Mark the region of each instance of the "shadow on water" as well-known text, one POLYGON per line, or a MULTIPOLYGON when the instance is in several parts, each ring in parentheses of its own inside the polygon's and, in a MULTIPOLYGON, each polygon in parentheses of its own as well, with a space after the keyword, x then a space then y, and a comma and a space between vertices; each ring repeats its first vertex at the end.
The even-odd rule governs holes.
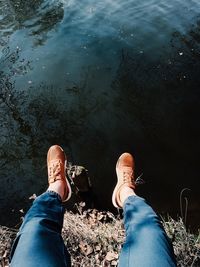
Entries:
MULTIPOLYGON (((112 76, 106 62, 104 71, 108 78, 109 88, 104 85, 105 81, 100 80, 99 67, 92 65, 81 70, 81 78, 68 80, 59 88, 53 84, 49 84, 45 80, 36 85, 30 83, 25 91, 16 87, 15 76, 24 77, 36 67, 34 62, 24 59, 20 48, 12 49, 4 42, 4 38, 16 30, 26 28, 30 36, 35 35, 34 45, 42 45, 48 40, 48 35, 64 17, 62 3, 51 5, 51 1, 33 1, 31 9, 27 6, 31 3, 24 1, 9 1, 11 7, 4 19, 10 20, 10 28, 6 25, 1 43, 4 47, 0 61, 0 123, 1 127, 0 138, 0 175, 1 179, 0 196, 0 207, 2 214, 0 224, 15 225, 19 220, 21 208, 27 208, 30 204, 29 196, 34 193, 39 194, 46 189, 46 154, 50 145, 57 143, 63 146, 70 160, 74 163, 84 165, 90 173, 95 195, 96 207, 112 209, 110 198, 115 181, 114 169, 116 160, 120 153, 127 150, 135 155, 138 176, 142 171, 147 185, 137 190, 151 202, 158 211, 169 212, 176 215, 179 210, 179 192, 185 187, 189 187, 191 191, 191 198, 189 204, 188 223, 194 227, 198 227, 199 215, 198 177, 199 173, 198 158, 200 145, 199 141, 200 129, 198 122, 200 111, 200 94, 199 90, 200 78, 199 48, 200 42, 200 25, 198 21, 187 33, 174 32, 171 37, 170 44, 166 53, 155 57, 141 50, 139 53, 125 45, 118 55, 118 63, 112 76)), ((104 42, 111 41, 105 37, 104 42)))

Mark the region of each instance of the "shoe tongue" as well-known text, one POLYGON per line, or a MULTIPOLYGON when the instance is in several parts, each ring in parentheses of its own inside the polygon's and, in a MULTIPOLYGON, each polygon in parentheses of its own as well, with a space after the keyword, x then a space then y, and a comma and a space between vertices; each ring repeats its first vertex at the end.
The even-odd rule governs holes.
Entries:
POLYGON ((128 166, 123 166, 123 171, 130 172, 134 173, 133 172, 133 171, 132 167, 128 166))
POLYGON ((61 163, 63 162, 59 159, 52 159, 54 160, 50 160, 50 164, 53 163, 61 163))

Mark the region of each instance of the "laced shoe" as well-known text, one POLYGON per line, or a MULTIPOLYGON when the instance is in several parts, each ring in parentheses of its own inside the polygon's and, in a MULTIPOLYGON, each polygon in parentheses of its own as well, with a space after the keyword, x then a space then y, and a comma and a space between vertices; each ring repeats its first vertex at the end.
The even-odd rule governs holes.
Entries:
POLYGON ((134 170, 134 160, 132 155, 128 153, 123 153, 119 158, 117 162, 116 167, 117 178, 118 180, 113 192, 112 198, 112 202, 115 207, 118 208, 122 208, 122 204, 123 205, 120 199, 120 193, 121 189, 125 186, 127 186, 130 188, 135 189, 134 170))
POLYGON ((63 202, 65 202, 70 199, 71 195, 71 187, 68 180, 67 181, 66 172, 66 164, 67 160, 63 149, 60 146, 56 145, 52 145, 48 151, 47 156, 48 179, 49 184, 53 183, 58 180, 60 180, 64 182, 65 190, 64 197, 62 201, 63 202))

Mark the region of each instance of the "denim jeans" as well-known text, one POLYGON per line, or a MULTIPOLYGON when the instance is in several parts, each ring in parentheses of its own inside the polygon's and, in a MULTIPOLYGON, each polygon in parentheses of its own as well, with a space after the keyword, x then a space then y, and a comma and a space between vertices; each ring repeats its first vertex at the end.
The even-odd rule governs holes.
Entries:
POLYGON ((164 230, 162 225, 158 217, 151 207, 148 205, 144 199, 137 196, 130 196, 125 202, 123 207, 124 215, 124 222, 126 233, 126 240, 121 251, 119 262, 119 267, 176 267, 176 262, 172 245, 164 230))
POLYGON ((14 242, 11 252, 11 267, 67 267, 71 266, 70 261, 70 257, 64 244, 63 240, 61 236, 61 232, 63 224, 64 210, 61 200, 60 196, 56 193, 52 191, 48 191, 35 199, 32 206, 26 215, 24 221, 14 242))
MULTIPOLYGON (((70 257, 64 244, 61 233, 63 222, 64 209, 60 198, 58 194, 52 191, 48 191, 36 199, 25 217, 24 221, 14 242, 10 256, 11 260, 11 267, 67 267, 71 266, 70 257)), ((126 232, 126 240, 120 255, 119 266, 122 267, 174 267, 176 264, 172 246, 167 237, 158 217, 149 205, 146 204, 145 200, 137 196, 131 196, 124 202, 124 220, 126 232)))

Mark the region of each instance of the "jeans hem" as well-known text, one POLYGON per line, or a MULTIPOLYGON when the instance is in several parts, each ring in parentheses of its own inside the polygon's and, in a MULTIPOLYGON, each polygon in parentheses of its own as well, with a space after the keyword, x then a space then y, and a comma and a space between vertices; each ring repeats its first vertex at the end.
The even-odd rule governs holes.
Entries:
POLYGON ((52 196, 56 196, 59 201, 62 202, 61 196, 56 192, 51 190, 48 190, 44 193, 42 194, 49 194, 50 196, 54 195, 52 196))

